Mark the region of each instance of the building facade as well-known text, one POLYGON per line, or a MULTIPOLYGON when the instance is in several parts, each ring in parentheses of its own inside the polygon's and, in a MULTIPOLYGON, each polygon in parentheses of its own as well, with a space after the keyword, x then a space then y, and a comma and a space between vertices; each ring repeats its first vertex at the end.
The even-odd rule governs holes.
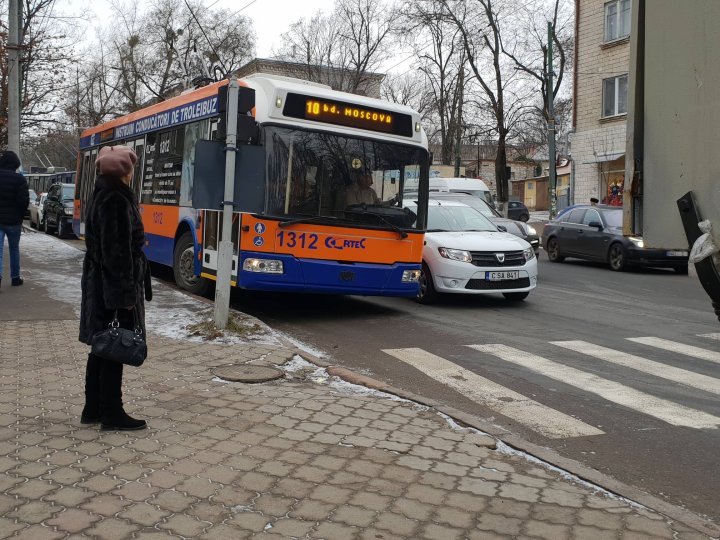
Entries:
POLYGON ((573 124, 572 145, 571 153, 575 166, 573 203, 586 203, 593 197, 611 204, 621 204, 625 171, 626 122, 628 103, 628 76, 630 61, 631 0, 576 0, 576 9, 573 124))

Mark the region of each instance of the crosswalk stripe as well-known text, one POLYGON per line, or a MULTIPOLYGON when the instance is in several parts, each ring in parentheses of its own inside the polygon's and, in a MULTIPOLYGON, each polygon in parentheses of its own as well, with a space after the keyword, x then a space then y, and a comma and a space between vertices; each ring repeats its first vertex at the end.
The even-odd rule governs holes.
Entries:
POLYGON ((717 428, 720 424, 720 418, 707 413, 678 404, 647 394, 626 386, 574 368, 548 360, 542 357, 500 344, 489 344, 487 345, 468 345, 470 348, 496 356, 503 360, 526 368, 539 374, 595 394, 607 400, 659 419, 673 425, 695 428, 717 428))
POLYGON ((710 333, 708 334, 698 334, 698 337, 701 337, 716 340, 720 340, 720 333, 710 333))
POLYGON ((711 393, 720 395, 720 379, 715 378, 665 364, 584 341, 557 341, 549 343, 554 345, 635 370, 711 393))
POLYGON ((563 438, 600 435, 605 434, 601 430, 554 409, 550 408, 438 356, 418 348, 407 348, 405 349, 385 349, 384 352, 416 368, 430 377, 458 391, 470 399, 522 424, 549 438, 563 438))
POLYGON ((639 337, 635 338, 627 338, 629 341, 657 348, 716 363, 720 363, 720 353, 713 351, 660 338, 654 337, 639 337))

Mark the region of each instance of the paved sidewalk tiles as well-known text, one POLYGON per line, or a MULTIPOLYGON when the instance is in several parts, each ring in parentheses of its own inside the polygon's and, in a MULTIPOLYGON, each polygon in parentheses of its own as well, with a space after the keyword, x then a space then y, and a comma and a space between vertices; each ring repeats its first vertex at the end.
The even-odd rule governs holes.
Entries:
POLYGON ((76 341, 77 321, 4 321, 0 330, 0 538, 190 538, 215 539, 264 538, 391 539, 592 538, 706 538, 684 525, 573 480, 516 454, 494 449, 488 438, 469 430, 453 429, 441 416, 425 407, 343 384, 332 384, 327 374, 295 359, 283 380, 260 384, 229 383, 213 376, 214 367, 245 362, 285 365, 295 352, 272 345, 222 345, 190 342, 150 335, 148 361, 139 369, 126 368, 124 380, 126 410, 148 420, 149 430, 134 432, 105 432, 79 423, 87 348, 76 341))

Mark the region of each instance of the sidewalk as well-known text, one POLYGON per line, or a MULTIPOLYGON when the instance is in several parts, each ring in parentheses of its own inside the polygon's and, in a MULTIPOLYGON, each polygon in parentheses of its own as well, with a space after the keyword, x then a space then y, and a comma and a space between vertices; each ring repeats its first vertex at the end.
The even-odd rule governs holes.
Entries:
POLYGON ((390 539, 591 538, 708 538, 696 529, 719 530, 712 525, 692 527, 603 491, 518 452, 473 429, 465 429, 433 409, 341 381, 303 358, 313 358, 259 322, 238 314, 243 334, 207 343, 184 328, 210 314, 211 306, 156 283, 155 301, 148 304, 149 358, 140 369, 125 368, 124 384, 126 411, 148 420, 149 429, 137 432, 106 432, 79 423, 87 348, 76 340, 81 252, 42 234, 26 234, 22 239, 24 287, 0 288, 0 538, 192 538, 215 539, 264 538, 390 539), (229 365, 280 367, 284 377, 267 383, 247 384, 226 381, 229 365))

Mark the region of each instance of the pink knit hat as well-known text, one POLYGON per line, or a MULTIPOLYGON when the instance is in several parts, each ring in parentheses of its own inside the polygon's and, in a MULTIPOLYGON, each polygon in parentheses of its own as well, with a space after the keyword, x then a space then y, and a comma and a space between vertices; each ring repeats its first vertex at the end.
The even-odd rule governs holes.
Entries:
POLYGON ((107 146, 100 149, 96 162, 96 166, 99 173, 103 175, 123 177, 131 172, 137 160, 137 156, 133 150, 126 146, 122 145, 116 146, 107 146))

